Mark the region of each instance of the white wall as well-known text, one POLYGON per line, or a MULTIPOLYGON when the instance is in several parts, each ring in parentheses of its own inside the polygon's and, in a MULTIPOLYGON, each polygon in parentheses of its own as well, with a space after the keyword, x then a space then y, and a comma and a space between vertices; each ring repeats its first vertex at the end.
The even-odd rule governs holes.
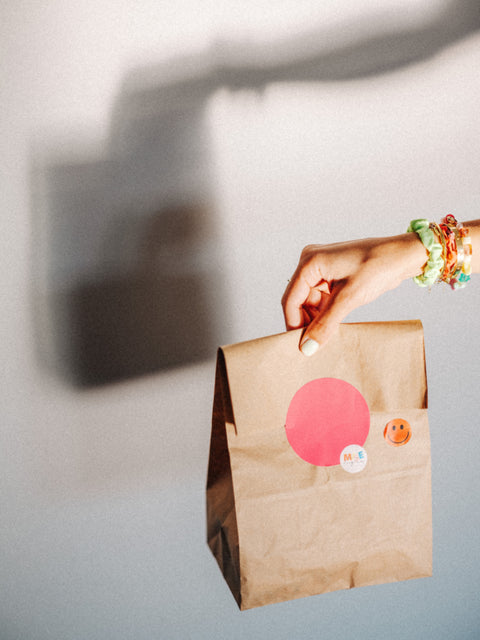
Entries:
POLYGON ((239 615, 204 544, 204 490, 216 345, 283 331, 280 298, 304 244, 403 232, 412 216, 437 219, 449 211, 461 219, 480 217, 480 37, 474 3, 422 2, 412 0, 344 2, 128 2, 4 2, 0 8, 2 252, 2 354, 0 482, 0 638, 13 639, 197 638, 248 637, 300 638, 316 638, 322 624, 327 638, 355 624, 371 637, 471 638, 480 623, 474 595, 480 566, 472 545, 478 530, 478 462, 474 446, 478 421, 479 283, 455 293, 440 287, 428 293, 407 283, 351 316, 351 321, 421 317, 425 326, 434 470, 435 578, 374 592, 377 603, 403 597, 407 607, 385 616, 368 589, 239 615), (120 315, 123 334, 104 326, 96 307, 119 286, 133 307, 132 329, 115 301, 105 308, 114 320, 120 315), (105 384, 79 385, 73 368, 101 364, 105 384), (165 309, 156 299, 155 290, 175 301, 165 309), (178 274, 190 288, 174 296, 178 274), (154 351, 148 376, 140 364, 154 351), (139 271, 143 298, 134 296, 139 271))

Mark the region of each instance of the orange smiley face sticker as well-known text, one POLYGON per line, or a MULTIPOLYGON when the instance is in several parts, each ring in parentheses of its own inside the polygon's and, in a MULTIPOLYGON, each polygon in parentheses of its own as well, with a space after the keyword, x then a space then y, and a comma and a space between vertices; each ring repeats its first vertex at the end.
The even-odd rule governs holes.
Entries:
POLYGON ((410 425, 405 419, 397 418, 388 422, 384 430, 384 435, 385 439, 390 445, 398 447, 404 445, 410 440, 412 432, 410 425))

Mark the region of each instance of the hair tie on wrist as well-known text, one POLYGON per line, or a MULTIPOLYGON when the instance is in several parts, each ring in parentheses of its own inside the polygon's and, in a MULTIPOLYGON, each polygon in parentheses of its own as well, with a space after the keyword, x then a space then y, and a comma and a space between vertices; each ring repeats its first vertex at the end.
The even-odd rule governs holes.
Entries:
POLYGON ((429 221, 425 219, 416 219, 411 222, 406 232, 415 232, 418 236, 428 253, 428 258, 424 266, 422 274, 418 275, 413 278, 414 282, 420 286, 425 287, 430 287, 441 278, 444 267, 443 246, 437 242, 434 232, 430 227, 429 221))

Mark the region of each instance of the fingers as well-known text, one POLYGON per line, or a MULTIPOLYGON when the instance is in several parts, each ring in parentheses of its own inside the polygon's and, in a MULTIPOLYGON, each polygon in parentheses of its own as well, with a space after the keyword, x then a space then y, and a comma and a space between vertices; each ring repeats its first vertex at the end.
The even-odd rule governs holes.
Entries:
POLYGON ((304 304, 313 307, 318 307, 322 302, 324 294, 330 294, 330 286, 327 281, 322 280, 321 282, 314 287, 311 288, 308 296, 304 304))
MULTIPOLYGON (((312 245, 305 248, 302 254, 300 262, 282 298, 282 303, 287 330, 307 327, 299 345, 304 355, 312 355, 329 340, 342 320, 354 307, 352 281, 347 278, 335 281, 334 286, 329 283, 322 274, 326 273, 324 260, 319 260, 322 256, 321 247, 312 245)), ((341 271, 346 271, 343 265, 341 271)))
POLYGON ((315 277, 310 273, 301 271, 294 274, 292 280, 289 284, 282 299, 282 303, 287 330, 295 329, 307 325, 318 310, 322 302, 322 297, 326 294, 330 293, 330 285, 324 280, 315 281, 315 277))
POLYGON ((305 325, 305 313, 303 307, 310 293, 310 287, 303 275, 295 273, 287 288, 282 299, 282 303, 284 314, 285 322, 287 330, 299 328, 305 325))
POLYGON ((300 344, 300 348, 304 355, 311 356, 321 347, 326 344, 337 330, 341 322, 354 307, 352 287, 347 283, 336 283, 336 286, 330 295, 324 297, 325 302, 321 307, 319 312, 308 326, 302 337, 300 344))

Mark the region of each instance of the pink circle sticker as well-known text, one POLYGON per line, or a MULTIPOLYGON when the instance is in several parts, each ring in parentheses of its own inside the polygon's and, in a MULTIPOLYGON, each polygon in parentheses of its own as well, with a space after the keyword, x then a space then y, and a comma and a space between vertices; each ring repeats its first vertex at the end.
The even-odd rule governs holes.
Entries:
POLYGON ((341 453, 346 446, 353 444, 363 446, 368 435, 370 424, 370 416, 368 406, 362 394, 352 385, 343 380, 334 378, 319 378, 311 381, 304 385, 296 392, 289 405, 285 426, 288 441, 299 457, 311 464, 318 466, 330 466, 339 464, 341 453))

